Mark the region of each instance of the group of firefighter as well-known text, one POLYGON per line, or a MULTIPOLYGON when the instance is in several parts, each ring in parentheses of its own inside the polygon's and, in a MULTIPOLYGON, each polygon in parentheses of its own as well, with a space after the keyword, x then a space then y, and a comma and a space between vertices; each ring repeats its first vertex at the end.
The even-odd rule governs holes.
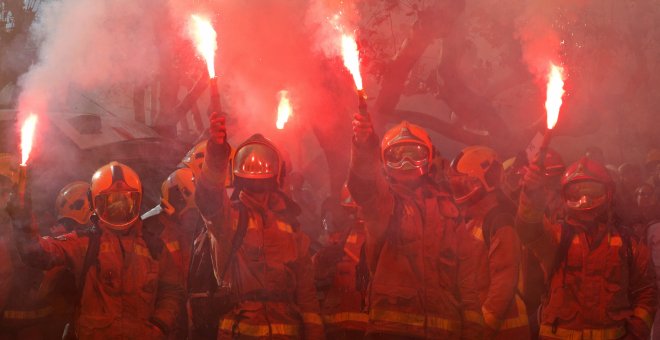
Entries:
POLYGON ((224 116, 212 113, 208 138, 194 147, 162 185, 160 204, 140 217, 143 190, 139 175, 126 165, 114 161, 95 171, 90 182, 74 182, 63 188, 56 200, 58 219, 49 236, 40 236, 28 195, 23 202, 17 199, 15 160, 8 154, 0 158, 0 339, 227 339, 232 338, 321 339, 649 339, 657 307, 656 273, 644 226, 633 228, 615 215, 616 180, 597 157, 586 156, 567 166, 553 149, 526 160, 524 153, 505 163, 487 146, 468 146, 450 162, 443 161, 424 129, 405 120, 391 129, 379 140, 368 115, 354 115, 349 172, 341 196, 324 204, 322 247, 300 230, 300 206, 283 189, 288 169, 278 148, 265 137, 257 133, 236 147, 229 146, 224 116))

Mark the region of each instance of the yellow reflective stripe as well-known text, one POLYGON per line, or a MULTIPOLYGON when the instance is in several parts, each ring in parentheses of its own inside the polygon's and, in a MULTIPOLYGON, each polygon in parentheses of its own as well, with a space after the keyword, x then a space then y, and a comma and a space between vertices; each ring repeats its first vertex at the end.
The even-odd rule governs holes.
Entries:
POLYGON ((624 326, 614 328, 596 329, 589 329, 575 330, 558 328, 553 332, 552 326, 544 325, 540 325, 540 335, 546 337, 558 339, 575 340, 589 339, 596 340, 610 340, 622 338, 626 333, 624 326))
POLYGON ((513 318, 505 319, 500 326, 500 330, 516 328, 528 326, 529 323, 525 305, 521 298, 517 294, 515 297, 516 301, 517 309, 518 316, 513 318))
POLYGON ((483 230, 481 227, 474 227, 472 231, 472 235, 477 239, 481 241, 484 241, 483 230))
POLYGON ((224 331, 231 333, 235 332, 240 335, 256 337, 263 337, 271 335, 297 336, 299 332, 299 327, 297 326, 286 324, 255 325, 247 324, 243 322, 237 323, 236 329, 234 329, 235 321, 230 319, 223 319, 219 327, 224 331))
POLYGON ((134 250, 135 254, 140 255, 138 256, 150 257, 150 254, 147 248, 137 244, 134 245, 134 250))
POLYGON ((648 328, 650 329, 652 326, 654 320, 650 313, 645 309, 640 307, 636 307, 638 308, 635 308, 633 314, 634 316, 639 318, 643 321, 644 321, 648 328))
POLYGON ((289 233, 293 233, 293 229, 292 229, 291 225, 288 224, 278 220, 277 223, 276 221, 279 230, 289 233))
POLYGON ((426 320, 426 325, 430 328, 434 328, 452 331, 456 331, 460 330, 460 323, 458 322, 442 318, 431 316, 426 317, 423 315, 384 310, 376 310, 372 309, 369 314, 370 320, 375 320, 379 321, 392 322, 409 325, 417 327, 424 327, 426 320))
POLYGON ((333 324, 345 322, 353 322, 368 323, 369 319, 369 315, 365 313, 347 312, 339 312, 341 313, 329 314, 323 315, 323 321, 327 324, 333 324))
POLYGON ((102 252, 111 252, 112 248, 110 243, 108 242, 102 242, 100 245, 99 251, 102 252))
POLYGON ((5 310, 3 313, 3 317, 6 319, 36 319, 48 316, 53 312, 53 308, 50 306, 48 306, 43 308, 35 310, 20 311, 10 310, 5 310))
POLYGON ((484 325, 484 320, 483 315, 475 311, 465 311, 463 315, 464 320, 468 322, 474 323, 480 325, 484 325))
POLYGON ((314 324, 318 325, 322 325, 323 323, 320 314, 316 313, 302 313, 302 318, 304 323, 314 324))
POLYGON ((180 245, 178 241, 174 241, 166 243, 166 246, 170 252, 175 252, 180 250, 180 245))

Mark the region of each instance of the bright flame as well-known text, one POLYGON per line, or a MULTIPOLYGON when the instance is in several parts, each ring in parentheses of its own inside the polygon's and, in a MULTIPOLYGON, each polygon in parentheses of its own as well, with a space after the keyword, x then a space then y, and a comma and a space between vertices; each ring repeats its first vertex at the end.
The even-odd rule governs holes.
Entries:
POLYGON ((353 77, 356 86, 358 90, 363 90, 362 78, 360 72, 359 51, 355 39, 352 35, 342 34, 342 53, 343 61, 345 66, 349 71, 353 77))
POLYGON ((285 124, 287 123, 289 118, 293 113, 293 112, 288 95, 288 91, 283 90, 278 93, 280 98, 278 108, 278 114, 276 124, 277 129, 283 129, 285 124))
POLYGON ((192 39, 196 47, 198 53, 206 62, 210 78, 215 78, 215 70, 214 63, 215 53, 218 47, 217 44, 217 34, 210 21, 197 15, 192 15, 189 30, 192 39))
POLYGON ((551 64, 550 72, 548 75, 547 91, 545 104, 547 120, 547 129, 553 129, 557 123, 560 109, 562 102, 562 97, 565 92, 563 88, 564 84, 563 68, 562 67, 551 64))
POLYGON ((32 150, 35 132, 38 119, 37 115, 31 113, 24 122, 21 129, 21 165, 25 166, 29 158, 30 154, 32 150))

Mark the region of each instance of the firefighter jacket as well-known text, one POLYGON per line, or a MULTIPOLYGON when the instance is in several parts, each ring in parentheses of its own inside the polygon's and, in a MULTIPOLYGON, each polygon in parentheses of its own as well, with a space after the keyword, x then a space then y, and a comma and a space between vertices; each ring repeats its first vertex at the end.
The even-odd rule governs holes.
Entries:
POLYGON ((25 265, 21 259, 13 237, 13 230, 4 230, 4 234, 0 241, 0 257, 1 261, 0 265, 8 275, 0 278, 6 288, 4 303, 0 309, 0 339, 9 334, 14 334, 17 338, 29 335, 42 337, 47 334, 46 328, 50 325, 53 313, 53 307, 49 298, 52 291, 49 284, 51 280, 47 280, 47 274, 54 274, 57 269, 45 271, 25 265))
POLYGON ((321 296, 320 300, 322 315, 327 334, 348 330, 365 332, 368 321, 368 314, 363 311, 363 292, 358 291, 356 283, 356 272, 366 235, 362 226, 358 226, 350 229, 344 242, 336 245, 330 245, 321 249, 313 258, 316 284, 321 296))
POLYGON ((540 334, 542 338, 599 339, 618 339, 623 337, 641 339, 648 337, 657 306, 657 291, 653 266, 648 248, 612 224, 601 224, 588 230, 578 225, 552 223, 545 218, 541 202, 534 203, 522 193, 516 219, 516 228, 523 244, 531 249, 539 259, 549 282, 547 294, 543 301, 540 319, 540 334), (591 246, 588 239, 593 239, 591 246))
POLYGON ((293 338, 322 339, 324 334, 313 278, 313 267, 309 253, 309 239, 295 229, 295 204, 281 192, 268 192, 265 204, 256 206, 245 191, 240 194, 235 189, 232 201, 228 198, 224 185, 224 177, 228 160, 229 148, 227 144, 220 145, 209 142, 202 174, 196 189, 196 201, 211 236, 211 250, 215 275, 221 290, 226 290, 229 298, 235 301, 234 309, 220 317, 218 338, 293 338))
POLYGON ((377 142, 374 135, 372 140, 364 145, 353 144, 348 184, 351 195, 362 210, 366 231, 366 257, 371 277, 367 301, 369 312, 369 322, 367 333, 380 333, 428 338, 456 339, 461 337, 474 339, 481 338, 483 327, 480 302, 476 285, 476 266, 469 253, 469 249, 462 247, 470 237, 458 215, 458 210, 447 193, 441 190, 430 181, 413 190, 388 183, 383 175, 377 142))
POLYGON ((471 244, 471 254, 478 262, 478 285, 482 312, 486 326, 486 337, 497 339, 528 339, 530 335, 529 325, 525 305, 517 289, 518 279, 520 272, 521 248, 520 242, 514 228, 514 211, 498 202, 496 196, 487 196, 473 206, 467 208, 466 227, 473 238, 471 244))
POLYGON ((158 206, 142 216, 144 227, 144 232, 149 232, 155 237, 160 237, 163 241, 166 248, 170 253, 174 263, 183 276, 184 287, 187 280, 189 265, 192 252, 193 235, 185 235, 183 230, 177 223, 167 216, 165 212, 158 206))
POLYGON ((75 273, 78 286, 85 280, 76 321, 76 333, 80 339, 124 339, 141 338, 164 339, 168 331, 174 327, 177 314, 184 298, 181 275, 173 263, 170 253, 158 241, 144 238, 142 234, 142 224, 139 220, 133 227, 124 233, 118 233, 108 230, 103 230, 100 236, 99 251, 97 257, 90 267, 85 278, 80 278, 91 235, 89 231, 78 231, 53 238, 45 237, 41 238, 33 233, 24 233, 19 242, 22 259, 31 265, 45 269, 64 264, 75 273))

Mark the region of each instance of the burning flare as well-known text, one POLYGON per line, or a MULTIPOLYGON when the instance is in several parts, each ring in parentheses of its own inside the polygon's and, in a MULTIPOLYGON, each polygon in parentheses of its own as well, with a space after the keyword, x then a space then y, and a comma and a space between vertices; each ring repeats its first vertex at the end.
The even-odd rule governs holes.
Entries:
POLYGON ((198 53, 206 62, 210 78, 216 78, 214 63, 215 53, 218 47, 217 44, 217 34, 210 21, 197 15, 192 15, 189 29, 189 33, 194 43, 198 53))
POLYGON ((38 119, 37 115, 31 113, 24 122, 21 129, 21 165, 25 166, 26 165, 32 150, 35 132, 38 119))
POLYGON ((277 129, 283 129, 285 124, 287 123, 289 118, 293 112, 288 95, 288 91, 283 90, 278 93, 280 98, 278 108, 278 114, 276 124, 277 129))
POLYGON ((360 70, 359 51, 354 36, 345 34, 342 34, 341 48, 342 52, 343 61, 345 66, 349 71, 353 77, 356 86, 358 90, 363 90, 362 75, 361 77, 360 70))
POLYGON ((562 97, 565 92, 563 88, 564 82, 563 68, 555 65, 551 63, 550 71, 548 77, 546 100, 545 104, 547 120, 547 128, 551 130, 555 127, 558 119, 560 108, 562 104, 562 97))

